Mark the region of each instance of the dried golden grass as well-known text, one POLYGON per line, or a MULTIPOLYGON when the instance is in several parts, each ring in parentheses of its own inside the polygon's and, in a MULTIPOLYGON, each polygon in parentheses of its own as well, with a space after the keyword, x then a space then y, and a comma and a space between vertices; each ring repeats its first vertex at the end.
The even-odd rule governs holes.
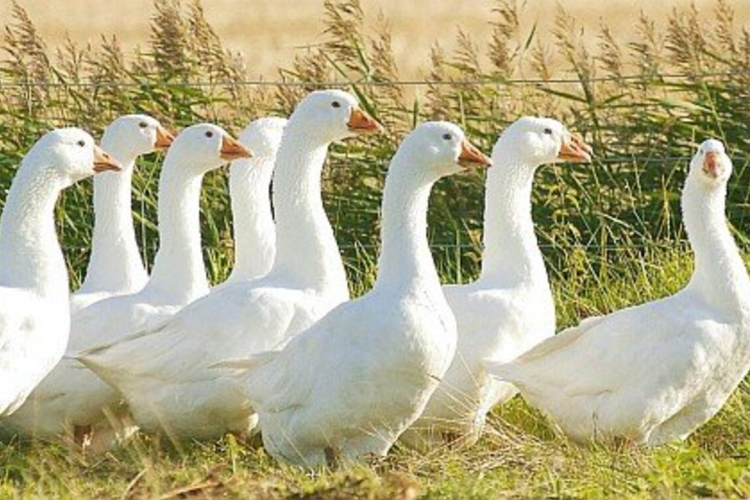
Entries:
MULTIPOLYGON (((205 4, 206 16, 227 48, 234 52, 241 51, 253 76, 275 77, 279 65, 288 65, 295 55, 297 47, 321 42, 320 31, 324 10, 322 0, 253 0, 222 0, 205 4)), ((490 39, 493 35, 489 12, 497 5, 493 0, 475 0, 468 2, 417 0, 406 2, 398 0, 363 0, 362 9, 368 18, 375 19, 381 10, 392 25, 395 60, 402 74, 409 77, 418 76, 425 65, 425 55, 437 38, 449 52, 458 46, 455 37, 458 26, 476 39, 490 39)), ((40 32, 51 46, 63 45, 67 34, 78 46, 97 41, 102 34, 106 36, 116 35, 128 54, 136 46, 145 44, 149 35, 149 26, 146 14, 153 12, 152 2, 148 0, 130 0, 126 2, 103 2, 96 0, 48 0, 41 2, 27 0, 21 3, 29 12, 40 32)), ((692 0, 660 2, 617 0, 602 2, 590 0, 562 0, 565 10, 578 21, 590 42, 596 38, 603 19, 622 42, 638 30, 638 16, 642 9, 649 18, 660 19, 660 29, 673 6, 683 10, 692 0)), ((538 22, 537 32, 544 39, 548 39, 556 16, 555 1, 528 2, 525 15, 519 20, 523 33, 538 22)), ((738 27, 750 20, 750 2, 732 2, 738 27)), ((11 0, 0 0, 0 19, 10 19, 12 10, 11 0)), ((697 0, 696 4, 702 12, 710 13, 713 8, 713 0, 697 0)))

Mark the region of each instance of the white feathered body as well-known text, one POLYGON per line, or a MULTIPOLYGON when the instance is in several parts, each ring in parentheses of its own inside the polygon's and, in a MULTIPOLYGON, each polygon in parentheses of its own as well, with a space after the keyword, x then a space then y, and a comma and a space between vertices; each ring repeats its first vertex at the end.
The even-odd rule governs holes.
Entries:
POLYGON ((423 415, 401 439, 409 445, 420 450, 435 449, 450 443, 468 445, 477 440, 481 434, 487 414, 494 405, 506 402, 518 392, 512 384, 494 379, 485 369, 482 360, 487 359, 509 361, 555 333, 555 307, 544 262, 536 239, 531 213, 531 196, 534 173, 541 164, 556 160, 569 134, 559 122, 547 119, 525 117, 520 119, 503 132, 493 150, 493 166, 489 169, 486 182, 482 266, 480 277, 470 284, 443 286, 446 298, 455 315, 458 328, 458 343, 455 357, 443 381, 435 392, 423 415))
POLYGON ((71 295, 70 311, 72 316, 74 316, 95 303, 117 296, 125 294, 129 292, 111 291, 101 291, 97 292, 78 292, 75 294, 71 295))
POLYGON ((137 422, 146 429, 163 430, 177 437, 216 438, 230 431, 245 433, 255 427, 254 412, 235 378, 223 376, 221 371, 211 367, 218 362, 278 348, 291 337, 309 326, 349 297, 343 263, 321 199, 320 178, 330 142, 353 135, 346 124, 350 112, 346 109, 357 104, 354 97, 340 91, 312 93, 297 109, 284 128, 274 171, 273 196, 276 221, 276 254, 272 270, 264 277, 254 280, 243 279, 225 284, 180 312, 158 331, 146 332, 84 356, 84 362, 123 393, 137 422))
POLYGON ((287 462, 310 468, 326 464, 331 453, 346 463, 368 454, 383 455, 397 438, 420 414, 449 365, 455 349, 455 321, 442 295, 419 292, 399 296, 380 290, 338 307, 309 330, 293 339, 282 352, 250 372, 248 393, 258 413, 265 446, 271 454, 287 462))
MULTIPOLYGON (((23 407, 4 423, 12 429, 42 437, 48 437, 68 431, 73 425, 82 426, 93 425, 105 419, 102 408, 107 407, 116 412, 121 397, 117 391, 74 358, 65 358, 44 378, 23 407)), ((155 328, 179 310, 181 305, 151 303, 140 294, 114 297, 101 301, 80 312, 76 317, 75 326, 76 335, 71 336, 66 352, 75 353, 99 344, 105 339, 114 342, 135 331, 155 328)))
MULTIPOLYGON (((382 244, 378 265, 378 277, 371 291, 358 299, 339 306, 310 328, 293 338, 283 350, 259 355, 250 359, 247 377, 248 398, 257 412, 265 447, 278 460, 307 468, 330 465, 333 460, 347 463, 385 455, 394 442, 421 414, 443 378, 455 354, 457 338, 455 318, 445 299, 428 245, 426 216, 431 186, 442 176, 458 171, 457 158, 469 151, 461 130, 452 123, 434 122, 421 125, 404 140, 390 164, 383 195, 381 228, 382 244)), ((476 150, 472 157, 486 166, 490 161, 476 150)))
POLYGON ((709 140, 702 143, 692 161, 682 196, 684 222, 695 257, 695 268, 688 286, 672 296, 598 317, 590 318, 544 342, 510 363, 488 361, 488 370, 502 379, 514 383, 527 401, 548 415, 565 434, 578 441, 603 440, 619 437, 650 446, 683 439, 717 413, 750 369, 750 279, 725 220, 726 183, 733 168, 721 142, 709 140))
POLYGON ((69 316, 67 304, 63 301, 42 297, 32 291, 20 289, 0 287, 0 416, 6 416, 15 412, 23 403, 34 388, 58 362, 65 351, 67 336, 69 329, 69 316))
POLYGON ((186 305, 209 292, 200 244, 199 206, 201 183, 204 173, 222 165, 219 148, 225 132, 218 127, 208 124, 198 124, 185 129, 167 154, 160 176, 159 217, 160 245, 149 280, 144 288, 135 293, 115 296, 95 303, 77 313, 72 320, 70 342, 67 349, 68 358, 55 368, 34 393, 34 399, 22 413, 9 420, 10 425, 30 434, 40 435, 57 434, 72 426, 86 426, 98 423, 107 424, 103 408, 116 409, 122 398, 116 390, 73 358, 85 350, 96 346, 109 345, 137 332, 156 328, 186 305), (204 134, 209 131, 213 134, 210 138, 204 134))
MULTIPOLYGON (((420 421, 426 424, 439 423, 440 429, 463 437, 467 443, 478 439, 484 424, 486 414, 493 406, 506 402, 519 391, 512 384, 496 380, 488 374, 481 362, 485 357, 497 360, 510 361, 553 334, 555 329, 554 305, 548 287, 531 287, 524 285, 512 288, 501 288, 480 280, 468 285, 454 285, 442 287, 446 298, 455 316, 459 333, 456 355, 440 387, 435 393, 420 421)), ((409 442, 418 447, 428 443, 409 442)), ((429 431, 421 439, 431 439, 429 431)), ((446 441, 437 436, 438 444, 446 441)))
POLYGON ((511 363, 502 366, 496 373, 520 387, 526 399, 551 417, 566 434, 577 440, 606 439, 617 435, 639 443, 654 445, 676 439, 683 439, 717 412, 747 372, 750 365, 750 309, 738 314, 724 314, 702 299, 701 295, 688 288, 673 296, 639 306, 624 309, 604 317, 589 318, 576 327, 568 329, 511 363))
POLYGON ((214 292, 222 305, 221 314, 216 314, 211 302, 199 301, 192 304, 161 327, 88 355, 87 361, 102 377, 117 387, 125 397, 136 421, 146 430, 165 430, 175 435, 208 438, 219 436, 226 431, 245 432, 252 428, 252 409, 246 405, 238 405, 236 401, 245 401, 241 381, 233 377, 221 377, 219 372, 208 367, 225 359, 245 356, 281 347, 292 336, 307 328, 343 300, 302 290, 281 288, 261 279, 255 288, 246 284, 230 285, 214 292), (165 419, 165 409, 169 411, 169 417, 165 419))
POLYGON ((67 270, 55 229, 54 208, 60 191, 80 179, 93 174, 96 151, 93 139, 82 130, 71 128, 52 131, 41 138, 27 154, 15 175, 0 218, 0 342, 0 416, 8 416, 23 404, 28 395, 61 358, 68 340, 70 328, 67 270))

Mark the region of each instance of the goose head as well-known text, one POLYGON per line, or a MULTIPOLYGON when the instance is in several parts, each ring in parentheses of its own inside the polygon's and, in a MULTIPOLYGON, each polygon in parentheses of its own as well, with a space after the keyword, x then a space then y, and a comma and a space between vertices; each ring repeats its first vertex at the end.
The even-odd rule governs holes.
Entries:
POLYGON ((102 142, 106 144, 117 144, 121 154, 132 158, 158 150, 168 149, 175 137, 155 119, 149 116, 140 114, 122 116, 113 121, 104 131, 102 142))
POLYGON ((240 179, 248 179, 248 176, 252 176, 263 184, 269 183, 275 166, 275 158, 281 143, 283 132, 288 120, 276 117, 266 117, 251 122, 242 132, 239 137, 240 142, 252 151, 254 161, 246 159, 233 161, 230 168, 230 177, 241 183, 240 179))
POLYGON ((171 158, 178 157, 185 160, 185 168, 195 169, 194 174, 199 175, 215 169, 230 161, 253 156, 251 151, 237 140, 232 137, 222 128, 213 124, 203 123, 187 127, 177 136, 168 151, 165 162, 171 158))
POLYGON ((68 186, 93 174, 106 171, 118 171, 122 169, 120 163, 108 153, 98 147, 90 134, 78 128, 60 128, 52 131, 44 135, 32 148, 24 161, 34 162, 42 168, 53 170, 56 176, 61 179, 64 186, 68 186))
POLYGON ((325 90, 310 93, 299 103, 289 120, 290 128, 300 129, 304 130, 305 135, 323 143, 333 142, 365 133, 376 132, 382 130, 382 126, 359 107, 357 99, 350 93, 339 90, 325 90))
POLYGON ((515 155, 534 167, 549 163, 562 162, 587 163, 591 161, 592 148, 582 140, 580 136, 570 133, 564 125, 555 119, 526 116, 515 121, 504 131, 494 147, 493 155, 507 155, 509 147, 515 155))
POLYGON ((720 187, 725 185, 731 175, 733 166, 731 161, 726 153, 724 145, 721 141, 714 139, 708 139, 701 144, 690 162, 690 167, 688 175, 689 180, 691 178, 710 189, 720 187))
POLYGON ((426 122, 414 129, 401 144, 395 157, 401 157, 404 161, 397 162, 429 182, 435 181, 442 177, 467 169, 491 166, 491 160, 467 140, 461 128, 452 123, 446 122, 426 122))
POLYGON ((268 117, 255 120, 248 125, 239 136, 240 142, 250 149, 256 158, 273 158, 278 150, 281 142, 282 134, 288 120, 283 118, 273 117, 268 117))

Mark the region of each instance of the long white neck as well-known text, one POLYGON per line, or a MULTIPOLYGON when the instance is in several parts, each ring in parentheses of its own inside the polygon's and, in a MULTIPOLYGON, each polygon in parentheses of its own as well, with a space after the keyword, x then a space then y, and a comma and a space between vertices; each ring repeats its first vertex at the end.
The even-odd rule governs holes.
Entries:
POLYGON ((273 265, 276 248, 276 234, 271 208, 269 190, 274 158, 260 158, 233 163, 230 172, 229 184, 232 210, 235 251, 235 265, 227 282, 247 280, 262 276, 268 273, 273 265))
POLYGON ((276 218, 277 254, 271 274, 295 287, 310 289, 322 294, 334 294, 345 300, 348 296, 345 272, 334 234, 323 207, 321 192, 321 174, 329 143, 321 144, 313 142, 301 131, 297 132, 291 122, 285 130, 277 159, 273 187, 273 200, 276 218))
POLYGON ((54 218, 55 204, 61 190, 67 186, 66 182, 50 169, 39 170, 22 165, 12 183, 0 221, 0 286, 29 289, 44 297, 67 301, 69 290, 67 270, 56 232, 54 218))
POLYGON ((159 180, 158 218, 160 243, 154 262, 151 277, 143 291, 154 292, 166 303, 186 304, 207 293, 209 288, 202 256, 199 212, 201 184, 204 176, 189 173, 189 168, 174 161, 167 157, 159 180))
POLYGON ((719 189, 710 189, 693 179, 688 178, 682 196, 682 207, 684 222, 690 243, 695 255, 695 269, 688 287, 696 290, 710 303, 720 309, 735 311, 739 308, 746 314, 750 314, 750 280, 736 245, 725 220, 726 187, 719 189))
POLYGON ((404 168, 394 165, 389 170, 383 195, 381 228, 382 248, 378 263, 378 277, 374 288, 385 286, 408 292, 424 290, 441 292, 439 279, 429 247, 427 239, 427 211, 430 192, 433 182, 418 178, 408 167, 404 168))
POLYGON ((493 155, 493 167, 488 170, 485 195, 484 227, 483 234, 484 249, 480 279, 502 287, 512 287, 521 285, 545 287, 549 291, 549 284, 546 270, 536 237, 531 212, 531 193, 534 174, 536 167, 510 153, 506 153, 501 150, 493 155))
POLYGON ((136 156, 122 144, 105 131, 102 141, 102 147, 123 163, 123 170, 119 172, 105 172, 94 177, 94 198, 95 220, 92 242, 92 251, 85 280, 78 292, 106 291, 127 293, 136 291, 144 285, 148 278, 138 247, 132 219, 131 202, 131 185, 136 156))

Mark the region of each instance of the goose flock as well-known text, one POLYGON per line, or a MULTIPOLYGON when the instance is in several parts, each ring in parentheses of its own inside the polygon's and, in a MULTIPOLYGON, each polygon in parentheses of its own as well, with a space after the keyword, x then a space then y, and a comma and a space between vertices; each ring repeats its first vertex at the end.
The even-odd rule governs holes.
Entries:
POLYGON ((530 214, 534 173, 544 163, 590 163, 593 149, 557 120, 522 116, 501 133, 489 158, 471 143, 459 126, 448 122, 423 122, 403 139, 389 165, 382 200, 381 247, 375 284, 367 294, 350 300, 343 263, 321 199, 321 176, 330 144, 382 130, 348 91, 328 90, 309 93, 288 118, 262 118, 250 123, 237 140, 216 124, 191 125, 175 136, 148 115, 121 116, 106 128, 99 148, 89 134, 77 128, 56 129, 39 138, 18 167, 0 219, 0 434, 63 440, 93 450, 109 449, 139 430, 165 434, 173 439, 215 439, 229 432, 241 437, 260 431, 266 450, 279 461, 310 469, 383 457, 397 441, 418 450, 471 445, 481 436, 488 411, 518 394, 552 420, 553 427, 576 442, 623 440, 650 446, 684 439, 718 412, 750 369, 750 280, 725 218, 726 188, 733 167, 721 141, 706 139, 692 158, 682 197, 684 222, 696 265, 688 286, 673 296, 588 319, 557 334, 553 296, 530 214), (463 285, 441 285, 427 242, 427 211, 431 188, 442 177, 487 166, 482 267, 477 281, 463 285), (210 287, 201 253, 199 202, 203 175, 228 163, 236 263, 227 281, 210 287), (90 262, 81 288, 70 295, 66 264, 55 232, 54 207, 61 190, 93 174, 95 221, 90 262), (159 249, 148 273, 137 244, 131 211, 131 180, 139 155, 166 150, 159 181, 158 217, 159 249))

